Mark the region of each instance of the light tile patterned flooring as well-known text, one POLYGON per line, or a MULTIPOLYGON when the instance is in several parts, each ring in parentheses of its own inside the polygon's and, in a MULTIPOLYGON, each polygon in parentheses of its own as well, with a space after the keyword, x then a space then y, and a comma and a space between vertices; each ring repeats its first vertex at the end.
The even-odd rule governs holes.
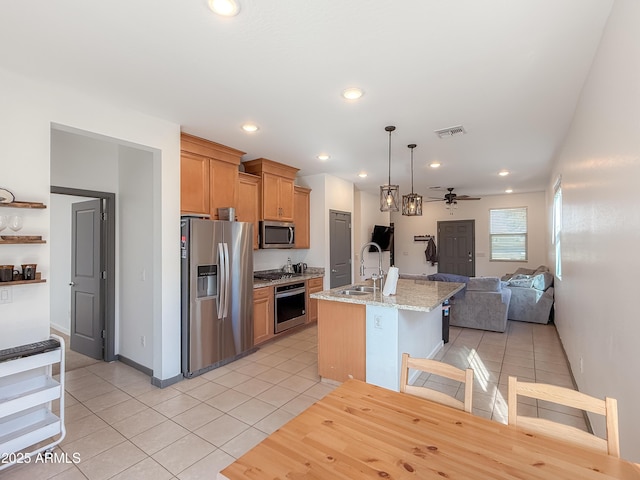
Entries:
MULTIPOLYGON (((44 463, 14 466, 0 473, 0 479, 89 479, 182 480, 215 478, 217 472, 334 388, 320 381, 317 372, 317 328, 313 326, 269 344, 250 356, 200 376, 163 389, 154 388, 145 375, 121 363, 98 363, 70 371, 67 375, 65 409, 67 436, 55 452, 80 455, 80 463, 44 463)), ((470 366, 475 369, 474 413, 506 424, 507 406, 507 377, 512 374, 524 379, 573 387, 560 342, 554 326, 510 322, 506 334, 451 328, 449 343, 438 353, 438 359, 460 367, 470 366)), ((587 429, 581 412, 558 408, 534 400, 523 404, 529 415, 538 415, 587 429)), ((461 397, 463 392, 459 385, 436 377, 421 376, 417 381, 461 397)))

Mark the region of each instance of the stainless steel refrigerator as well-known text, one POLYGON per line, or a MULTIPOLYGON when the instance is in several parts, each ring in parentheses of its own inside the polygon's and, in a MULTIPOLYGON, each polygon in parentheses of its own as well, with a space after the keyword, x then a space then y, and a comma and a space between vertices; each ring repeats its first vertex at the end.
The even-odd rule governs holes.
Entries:
POLYGON ((220 221, 183 217, 181 221, 181 258, 182 372, 185 377, 191 377, 225 364, 250 352, 253 345, 253 223, 220 221))

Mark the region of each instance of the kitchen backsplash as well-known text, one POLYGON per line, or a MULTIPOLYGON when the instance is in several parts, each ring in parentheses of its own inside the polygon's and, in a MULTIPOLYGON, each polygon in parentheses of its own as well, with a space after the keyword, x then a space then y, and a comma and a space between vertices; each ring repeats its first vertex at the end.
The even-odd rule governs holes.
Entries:
POLYGON ((289 249, 267 249, 263 250, 254 250, 253 257, 253 271, 277 270, 287 264, 287 259, 291 258, 292 265, 293 264, 304 262, 308 263, 306 259, 309 250, 289 249))

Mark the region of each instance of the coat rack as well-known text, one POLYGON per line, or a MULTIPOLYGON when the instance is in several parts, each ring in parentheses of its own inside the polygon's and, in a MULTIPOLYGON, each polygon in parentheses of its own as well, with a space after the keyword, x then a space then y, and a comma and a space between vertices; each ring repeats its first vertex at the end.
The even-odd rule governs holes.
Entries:
POLYGON ((436 238, 432 235, 417 235, 415 236, 414 237, 414 241, 419 242, 426 242, 430 240, 432 238, 436 238))

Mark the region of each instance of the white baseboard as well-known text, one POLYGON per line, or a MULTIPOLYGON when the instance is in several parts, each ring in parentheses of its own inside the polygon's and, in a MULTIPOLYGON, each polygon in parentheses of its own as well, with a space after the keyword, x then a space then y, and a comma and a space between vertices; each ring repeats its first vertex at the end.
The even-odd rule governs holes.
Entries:
POLYGON ((50 322, 50 327, 55 330, 60 332, 68 336, 70 335, 70 331, 68 328, 64 327, 63 327, 52 322, 50 322))

